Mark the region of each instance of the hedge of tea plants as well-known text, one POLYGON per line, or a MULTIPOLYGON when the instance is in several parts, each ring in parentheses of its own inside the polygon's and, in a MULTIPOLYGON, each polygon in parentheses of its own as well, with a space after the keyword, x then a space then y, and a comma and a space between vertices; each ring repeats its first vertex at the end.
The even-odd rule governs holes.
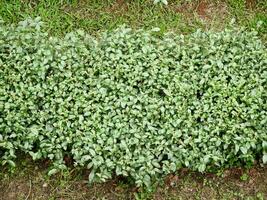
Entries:
POLYGON ((42 22, 38 19, 23 21, 16 25, 1 23, 0 28, 0 160, 2 164, 8 163, 14 166, 14 160, 19 151, 31 155, 33 159, 50 159, 53 164, 49 174, 51 175, 67 167, 63 159, 67 156, 73 158, 74 166, 87 168, 91 171, 89 181, 104 181, 118 175, 131 178, 139 185, 149 185, 151 181, 184 167, 201 172, 210 171, 237 166, 248 166, 258 161, 264 164, 267 160, 267 48, 255 31, 249 32, 241 28, 230 28, 220 32, 208 32, 198 31, 189 35, 178 35, 173 33, 159 34, 157 28, 147 31, 121 27, 115 30, 101 33, 95 38, 80 30, 66 34, 64 38, 56 38, 42 31, 42 22))

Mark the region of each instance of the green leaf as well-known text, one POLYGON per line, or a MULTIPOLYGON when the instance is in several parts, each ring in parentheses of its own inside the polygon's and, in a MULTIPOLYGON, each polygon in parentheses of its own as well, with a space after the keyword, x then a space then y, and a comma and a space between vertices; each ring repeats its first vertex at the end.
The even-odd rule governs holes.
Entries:
POLYGON ((58 171, 58 170, 54 168, 54 169, 49 170, 48 175, 49 176, 51 176, 57 173, 58 171))
POLYGON ((95 175, 95 171, 96 170, 92 169, 89 175, 88 180, 89 178, 89 183, 92 183, 94 181, 95 175))
POLYGON ((7 162, 11 167, 15 167, 16 166, 15 162, 11 160, 7 160, 7 162))
POLYGON ((267 162, 267 154, 264 154, 262 160, 263 158, 263 163, 266 164, 267 162))

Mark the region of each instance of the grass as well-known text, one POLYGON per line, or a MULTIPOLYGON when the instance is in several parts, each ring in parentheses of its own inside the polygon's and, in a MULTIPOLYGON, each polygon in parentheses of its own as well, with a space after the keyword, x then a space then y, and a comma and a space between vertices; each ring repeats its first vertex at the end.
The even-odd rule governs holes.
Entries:
POLYGON ((64 33, 79 29, 83 29, 92 34, 94 34, 99 31, 112 29, 122 24, 126 24, 131 27, 142 28, 160 27, 162 32, 169 31, 174 31, 186 33, 191 32, 198 28, 215 29, 224 27, 232 18, 236 18, 239 25, 245 26, 249 28, 255 28, 260 19, 263 23, 260 32, 267 33, 267 5, 266 1, 244 0, 225 0, 221 1, 217 0, 169 0, 169 5, 165 6, 160 4, 154 5, 152 0, 73 0, 2 0, 0 3, 0 16, 6 21, 10 23, 15 23, 28 17, 32 17, 41 16, 46 25, 45 29, 55 35, 64 35, 64 33))

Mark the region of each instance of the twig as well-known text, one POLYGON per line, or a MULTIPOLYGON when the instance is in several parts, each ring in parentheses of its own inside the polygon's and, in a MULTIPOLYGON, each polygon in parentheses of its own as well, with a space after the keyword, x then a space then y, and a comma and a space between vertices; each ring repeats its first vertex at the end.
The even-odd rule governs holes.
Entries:
POLYGON ((27 200, 28 200, 29 196, 30 197, 32 186, 31 179, 30 182, 30 186, 28 194, 26 198, 24 199, 27 200))

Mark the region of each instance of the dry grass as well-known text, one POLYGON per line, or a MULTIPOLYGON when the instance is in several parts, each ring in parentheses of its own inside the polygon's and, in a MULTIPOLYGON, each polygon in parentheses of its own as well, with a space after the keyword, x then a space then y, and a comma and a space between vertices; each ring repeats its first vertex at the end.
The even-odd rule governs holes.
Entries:
POLYGON ((145 190, 141 188, 137 188, 128 180, 120 177, 116 177, 106 183, 89 185, 87 181, 88 175, 88 171, 84 170, 74 169, 65 172, 52 177, 47 176, 48 167, 45 161, 34 163, 28 158, 22 158, 23 162, 11 173, 8 168, 1 168, 0 177, 0 199, 7 200, 23 199, 32 200, 37 200, 58 199, 62 200, 105 199, 112 200, 123 199, 153 199, 157 200, 174 199, 239 199, 267 199, 267 168, 258 166, 248 170, 237 168, 227 170, 220 176, 213 174, 202 174, 189 171, 185 169, 180 170, 176 174, 172 174, 167 177, 150 191, 145 190))

